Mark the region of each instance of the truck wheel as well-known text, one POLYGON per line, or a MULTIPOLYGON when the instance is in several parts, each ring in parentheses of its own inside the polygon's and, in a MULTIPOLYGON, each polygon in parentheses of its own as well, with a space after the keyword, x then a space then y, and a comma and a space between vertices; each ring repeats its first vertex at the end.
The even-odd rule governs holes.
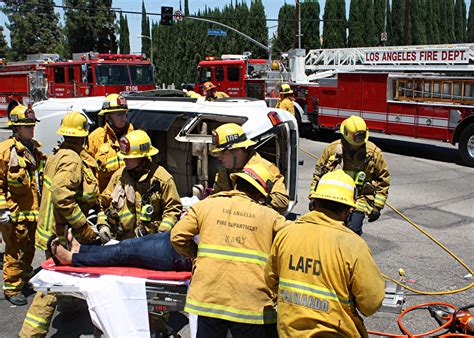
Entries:
POLYGON ((462 161, 467 165, 474 168, 474 124, 470 124, 463 130, 460 136, 459 143, 459 150, 462 161))

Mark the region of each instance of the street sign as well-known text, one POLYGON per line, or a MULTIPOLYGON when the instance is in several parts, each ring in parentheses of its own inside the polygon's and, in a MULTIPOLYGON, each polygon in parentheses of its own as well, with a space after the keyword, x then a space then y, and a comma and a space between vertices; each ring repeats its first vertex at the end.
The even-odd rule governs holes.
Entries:
POLYGON ((208 32, 208 36, 221 36, 225 37, 227 36, 227 32, 223 30, 219 29, 210 29, 209 27, 208 32))
POLYGON ((174 12, 173 16, 176 21, 182 21, 183 19, 183 12, 182 12, 178 10, 174 12))

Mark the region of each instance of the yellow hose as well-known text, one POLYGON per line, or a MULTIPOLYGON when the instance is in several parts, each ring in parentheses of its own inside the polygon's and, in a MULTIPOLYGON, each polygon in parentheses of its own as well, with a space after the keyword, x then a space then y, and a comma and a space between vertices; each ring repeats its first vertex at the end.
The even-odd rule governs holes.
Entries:
MULTIPOLYGON (((450 255, 457 261, 472 275, 474 274, 472 269, 453 253, 446 247, 432 236, 426 231, 416 224, 394 207, 388 203, 386 203, 388 207, 392 209, 396 213, 400 216, 406 221, 417 229, 434 242, 450 255)), ((417 290, 410 287, 384 274, 382 274, 383 277, 410 291, 418 294, 427 295, 442 295, 458 293, 469 289, 473 287, 474 283, 472 283, 462 288, 448 291, 433 291, 435 292, 417 290)), ((300 147, 299 149, 308 155, 318 160, 318 157, 300 147)))

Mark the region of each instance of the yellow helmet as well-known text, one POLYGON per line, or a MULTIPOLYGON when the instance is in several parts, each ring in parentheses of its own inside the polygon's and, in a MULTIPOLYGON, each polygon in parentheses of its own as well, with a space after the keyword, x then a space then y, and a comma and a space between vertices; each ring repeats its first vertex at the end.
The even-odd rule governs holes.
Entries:
POLYGON ((267 197, 271 191, 273 186, 272 178, 273 177, 266 167, 260 163, 256 163, 254 164, 250 164, 245 166, 240 172, 230 174, 230 179, 234 182, 239 178, 243 179, 248 182, 256 188, 263 196, 267 197))
POLYGON ((255 142, 247 138, 247 137, 241 126, 234 123, 228 123, 220 126, 212 131, 212 144, 214 148, 210 151, 215 153, 217 152, 224 151, 229 149, 246 148, 252 146, 256 144, 255 142))
POLYGON ((289 84, 283 84, 282 83, 281 88, 280 94, 292 94, 293 92, 289 84))
POLYGON ((212 82, 208 81, 204 83, 204 90, 207 91, 211 90, 212 89, 217 88, 212 82))
POLYGON ((16 105, 10 112, 8 118, 9 120, 7 124, 9 126, 21 126, 34 125, 40 121, 36 119, 34 110, 23 105, 16 105))
POLYGON ((318 183, 315 191, 311 191, 310 195, 310 199, 325 199, 355 207, 355 197, 356 187, 353 179, 341 169, 339 169, 323 175, 318 183))
POLYGON ((103 103, 102 109, 99 113, 99 115, 104 115, 108 113, 118 112, 123 111, 127 111, 128 107, 126 99, 122 96, 118 94, 115 93, 113 94, 108 95, 103 103))
POLYGON ((279 62, 275 61, 273 61, 271 65, 271 69, 274 70, 278 70, 279 68, 279 62))
POLYGON ((119 155, 123 158, 139 158, 151 156, 158 154, 158 149, 152 146, 150 138, 146 132, 142 130, 134 130, 126 135, 120 139, 120 151, 119 155))
POLYGON ((353 145, 358 146, 362 145, 368 141, 369 134, 366 123, 362 118, 358 116, 353 115, 341 122, 340 130, 345 140, 349 143, 353 145))
POLYGON ((89 133, 89 125, 87 117, 82 113, 77 111, 73 111, 66 114, 63 118, 61 122, 61 126, 57 132, 57 134, 65 136, 76 137, 86 137, 89 133))

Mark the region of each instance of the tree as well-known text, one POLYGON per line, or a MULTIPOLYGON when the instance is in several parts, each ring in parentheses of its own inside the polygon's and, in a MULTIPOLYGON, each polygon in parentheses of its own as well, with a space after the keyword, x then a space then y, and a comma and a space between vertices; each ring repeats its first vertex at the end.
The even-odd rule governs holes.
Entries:
POLYGON ((101 0, 97 6, 97 18, 95 24, 96 33, 97 37, 97 44, 96 51, 102 52, 117 53, 117 43, 115 33, 115 13, 111 9, 112 4, 112 0, 101 0))
POLYGON ((323 18, 323 44, 324 48, 342 48, 346 46, 346 29, 345 6, 345 0, 327 0, 325 6, 323 18))
POLYGON ((466 5, 464 0, 456 0, 454 9, 455 27, 454 25, 455 42, 460 43, 465 42, 466 34, 466 5))
POLYGON ((295 20, 296 8, 292 5, 285 4, 279 9, 278 22, 277 38, 275 39, 274 50, 278 56, 281 52, 285 52, 294 47, 295 35, 295 20))
POLYGON ((318 1, 313 1, 311 2, 305 2, 300 5, 301 14, 302 38, 301 37, 302 44, 302 48, 307 50, 320 48, 320 23, 319 19, 320 13, 320 6, 318 1))
POLYGON ((386 0, 374 0, 374 39, 375 43, 379 43, 380 42, 381 34, 382 32, 386 31, 385 22, 385 9, 386 5, 388 5, 386 0))
POLYGON ((0 25, 0 58, 5 58, 8 50, 8 47, 7 42, 3 33, 4 29, 4 27, 0 25))
POLYGON ((350 4, 350 8, 348 24, 349 33, 348 36, 348 47, 357 47, 364 46, 364 25, 365 25, 364 21, 365 15, 363 11, 361 11, 361 0, 352 0, 350 4))
POLYGON ((130 52, 130 36, 128 24, 128 19, 126 15, 124 15, 120 14, 119 28, 120 34, 119 47, 120 53, 125 54, 131 53, 130 52))
POLYGON ((409 43, 412 45, 423 45, 427 44, 426 26, 425 15, 424 17, 425 9, 425 0, 411 0, 410 21, 410 38, 409 43))
POLYGON ((405 0, 392 0, 391 21, 392 30, 388 38, 389 44, 394 46, 403 44, 404 27, 405 9, 405 0))
POLYGON ((473 43, 474 41, 474 8, 473 1, 472 0, 469 9, 469 17, 467 27, 467 33, 466 42, 473 43))
POLYGON ((148 56, 150 56, 151 41, 150 38, 151 38, 150 33, 151 33, 150 26, 150 22, 148 17, 147 16, 146 9, 144 3, 144 1, 142 0, 142 16, 141 27, 141 31, 142 39, 141 37, 142 46, 141 50, 142 54, 144 54, 148 56))
POLYGON ((454 42, 455 38, 454 33, 454 15, 453 0, 440 0, 440 9, 441 7, 440 14, 441 12, 440 19, 440 23, 441 43, 450 43, 454 42))
POLYGON ((67 7, 65 11, 66 26, 65 29, 70 54, 87 51, 95 51, 103 53, 113 52, 117 52, 117 45, 115 35, 115 18, 114 14, 111 10, 112 0, 104 0, 100 1, 94 0, 64 0, 67 7))
POLYGON ((42 53, 56 53, 61 47, 61 31, 58 25, 59 20, 54 11, 54 4, 53 0, 32 0, 27 2, 15 2, 11 1, 5 2, 3 10, 8 17, 9 23, 6 27, 10 30, 11 48, 11 57, 16 60, 24 59, 27 54, 42 53))
POLYGON ((374 5, 373 0, 362 0, 361 3, 363 6, 361 9, 361 13, 363 13, 363 17, 364 39, 365 41, 364 46, 375 46, 378 44, 379 40, 375 31, 374 22, 374 5))
MULTIPOLYGON (((265 9, 261 0, 254 0, 251 4, 249 12, 249 22, 250 26, 248 32, 250 36, 259 42, 267 46, 268 46, 268 29, 266 24, 266 20, 265 9)), ((252 53, 253 57, 258 58, 268 57, 267 51, 253 44, 249 49, 252 53)))

